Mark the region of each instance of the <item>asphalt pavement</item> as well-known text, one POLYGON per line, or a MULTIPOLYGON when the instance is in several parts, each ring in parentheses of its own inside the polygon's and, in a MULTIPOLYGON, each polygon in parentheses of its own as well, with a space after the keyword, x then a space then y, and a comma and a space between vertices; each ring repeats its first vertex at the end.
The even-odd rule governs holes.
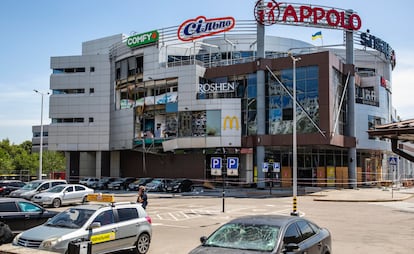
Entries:
MULTIPOLYGON (((314 187, 298 188, 298 196, 304 195, 313 196, 315 201, 346 202, 384 202, 403 201, 412 197, 414 197, 414 187, 410 188, 396 188, 374 187, 368 188, 346 189, 322 188, 314 187)), ((190 198, 215 197, 222 197, 224 193, 225 197, 246 198, 264 198, 285 197, 292 196, 292 189, 287 188, 279 189, 232 188, 226 189, 215 188, 217 189, 199 189, 192 192, 180 193, 162 193, 152 192, 148 193, 150 198, 190 198)), ((33 253, 32 249, 13 246, 9 243, 4 245, 0 246, 0 253, 17 254, 26 254, 33 253)), ((114 191, 115 197, 122 197, 135 196, 137 192, 125 191, 114 191)), ((51 253, 36 250, 36 253, 51 253)))

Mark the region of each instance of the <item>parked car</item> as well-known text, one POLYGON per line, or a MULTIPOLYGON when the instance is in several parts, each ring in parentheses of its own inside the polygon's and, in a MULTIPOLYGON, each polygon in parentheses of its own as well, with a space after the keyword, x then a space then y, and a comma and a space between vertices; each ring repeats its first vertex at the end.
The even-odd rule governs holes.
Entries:
POLYGON ((36 204, 32 202, 25 199, 17 198, 0 198, 0 220, 9 226, 13 233, 18 233, 31 228, 35 226, 42 224, 57 214, 59 212, 47 210, 36 204))
POLYGON ((111 190, 127 190, 128 185, 136 180, 136 178, 132 177, 126 177, 124 178, 119 178, 116 180, 108 184, 108 189, 111 190))
POLYGON ((0 196, 7 196, 13 191, 22 188, 25 184, 25 183, 19 180, 0 180, 0 196))
POLYGON ((32 199, 32 201, 40 205, 45 206, 54 206, 52 207, 57 208, 63 205, 68 204, 85 203, 87 200, 87 195, 94 193, 94 189, 78 184, 62 184, 64 185, 59 185, 52 188, 41 193, 36 194, 32 199))
POLYGON ((95 183, 99 182, 99 179, 98 178, 90 177, 84 177, 86 178, 82 178, 79 182, 79 184, 80 184, 84 185, 88 187, 92 187, 95 183))
POLYGON ((187 192, 192 190, 192 188, 193 182, 189 179, 175 179, 173 180, 167 184, 166 189, 167 192, 187 192))
POLYGON ((13 241, 13 245, 34 248, 61 253, 68 253, 68 246, 69 242, 79 239, 88 239, 93 243, 92 253, 112 253, 119 250, 134 249, 136 253, 144 254, 149 250, 152 232, 151 219, 139 203, 127 203, 123 202, 110 204, 96 203, 72 207, 60 213, 46 223, 23 232, 15 237, 13 241))
POLYGON ((67 184, 66 180, 35 180, 28 183, 21 188, 17 190, 11 192, 9 196, 12 197, 20 197, 29 200, 36 194, 46 190, 57 185, 63 184, 67 184))
POLYGON ((155 178, 150 182, 145 185, 146 191, 165 191, 166 189, 167 184, 171 182, 172 181, 171 179, 159 178, 155 178))
POLYGON ((100 190, 106 190, 108 188, 108 184, 116 180, 118 178, 112 177, 103 177, 105 178, 101 178, 97 183, 93 184, 92 188, 100 190))
POLYGON ((201 237, 200 240, 202 244, 190 252, 190 254, 221 253, 274 253, 278 254, 285 253, 318 253, 327 254, 332 253, 330 232, 326 229, 318 226, 312 222, 304 218, 296 216, 270 215, 252 215, 234 219, 227 223, 221 226, 208 237, 201 237))
POLYGON ((137 191, 140 185, 141 186, 145 186, 145 185, 153 180, 153 178, 146 177, 148 178, 140 178, 137 180, 133 182, 128 185, 128 190, 135 191, 137 191))

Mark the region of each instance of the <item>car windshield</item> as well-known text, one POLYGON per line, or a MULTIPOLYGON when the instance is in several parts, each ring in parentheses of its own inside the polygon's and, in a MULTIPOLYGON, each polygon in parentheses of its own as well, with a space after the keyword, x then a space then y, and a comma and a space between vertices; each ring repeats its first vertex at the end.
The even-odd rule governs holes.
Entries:
POLYGON ((28 183, 22 187, 22 189, 27 190, 33 190, 37 188, 41 183, 42 182, 31 182, 29 183, 28 183))
POLYGON ((58 193, 62 192, 65 187, 66 186, 58 185, 54 187, 53 187, 45 192, 49 192, 54 193, 58 193))
POLYGON ((52 218, 46 223, 46 226, 55 227, 77 228, 78 228, 82 227, 95 211, 96 210, 84 209, 74 208, 70 208, 64 211, 63 211, 52 218))
POLYGON ((156 185, 161 183, 161 180, 154 180, 149 183, 151 185, 156 185))
POLYGON ((271 251, 275 249, 280 228, 278 226, 266 225, 235 224, 231 223, 224 225, 212 234, 203 245, 207 246, 247 250, 262 251, 271 251))

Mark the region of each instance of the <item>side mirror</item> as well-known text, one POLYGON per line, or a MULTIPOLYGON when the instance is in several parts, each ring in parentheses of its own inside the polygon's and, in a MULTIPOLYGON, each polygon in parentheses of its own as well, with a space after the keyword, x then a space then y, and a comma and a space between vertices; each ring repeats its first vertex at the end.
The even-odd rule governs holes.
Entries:
POLYGON ((202 236, 201 238, 200 236, 200 242, 203 244, 206 242, 207 238, 206 236, 202 236))
POLYGON ((91 224, 90 225, 88 228, 88 229, 92 229, 101 227, 101 223, 99 222, 94 222, 91 224))
POLYGON ((286 253, 295 252, 295 253, 300 251, 299 245, 295 243, 290 243, 285 245, 284 246, 284 247, 282 251, 284 253, 286 253))

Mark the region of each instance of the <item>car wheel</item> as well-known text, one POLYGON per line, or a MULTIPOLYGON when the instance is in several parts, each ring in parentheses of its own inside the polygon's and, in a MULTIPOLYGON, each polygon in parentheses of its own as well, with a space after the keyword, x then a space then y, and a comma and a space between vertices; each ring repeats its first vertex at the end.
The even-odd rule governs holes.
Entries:
POLYGON ((88 196, 84 196, 82 200, 82 204, 84 204, 88 202, 87 197, 88 196))
POLYGON ((138 239, 136 243, 136 253, 139 254, 144 254, 148 252, 150 243, 150 238, 149 234, 145 233, 141 233, 143 234, 139 235, 138 239))
POLYGON ((55 208, 59 208, 61 205, 61 200, 59 198, 55 198, 52 203, 52 206, 55 208))

